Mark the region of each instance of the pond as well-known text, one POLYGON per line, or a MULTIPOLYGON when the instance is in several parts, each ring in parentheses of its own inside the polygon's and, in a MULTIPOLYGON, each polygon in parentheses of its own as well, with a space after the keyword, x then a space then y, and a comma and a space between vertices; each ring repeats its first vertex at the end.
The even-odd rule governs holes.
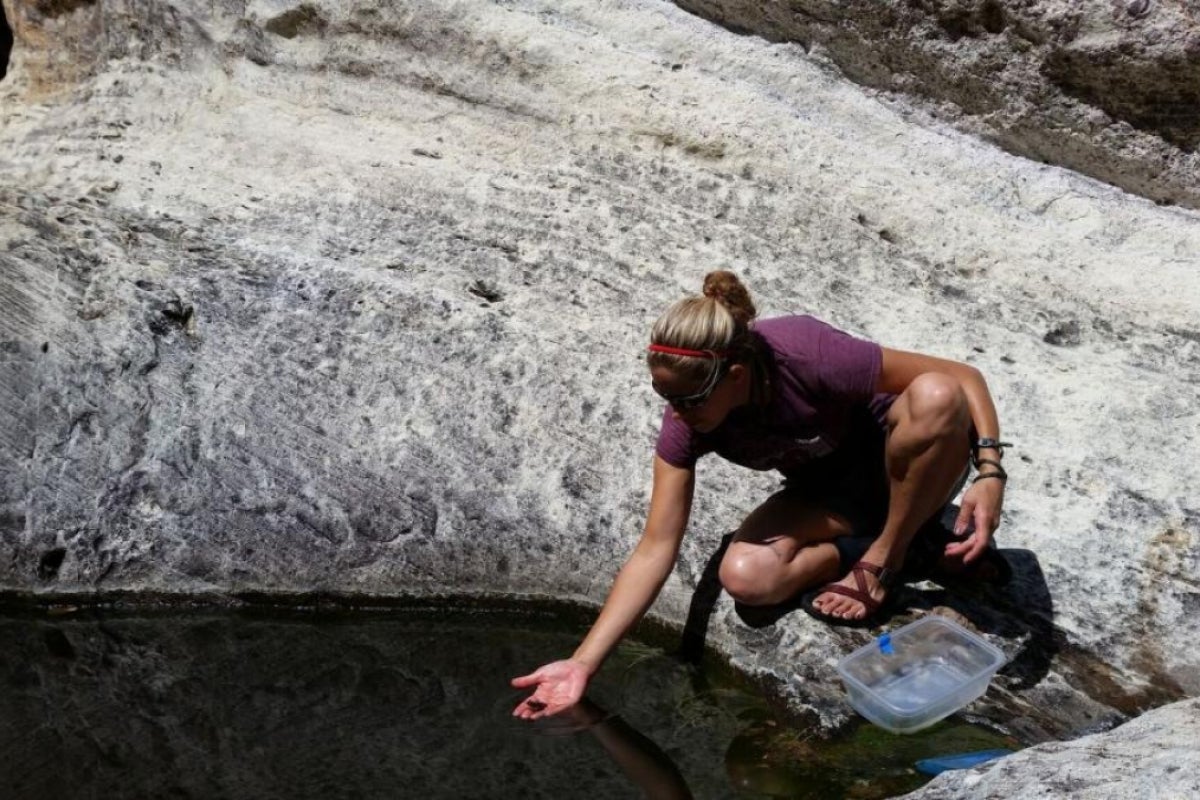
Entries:
POLYGON ((915 736, 899 737, 862 723, 830 740, 786 723, 760 694, 725 670, 686 665, 661 648, 634 639, 622 645, 594 681, 588 705, 572 717, 531 724, 509 716, 520 696, 507 680, 572 651, 586 627, 586 616, 550 610, 525 613, 461 608, 417 608, 355 613, 213 612, 12 611, 0 617, 0 796, 9 800, 188 798, 573 798, 672 797, 727 798, 885 797, 912 790, 927 780, 912 769, 916 759, 942 754, 1020 745, 1009 737, 955 717, 915 736))

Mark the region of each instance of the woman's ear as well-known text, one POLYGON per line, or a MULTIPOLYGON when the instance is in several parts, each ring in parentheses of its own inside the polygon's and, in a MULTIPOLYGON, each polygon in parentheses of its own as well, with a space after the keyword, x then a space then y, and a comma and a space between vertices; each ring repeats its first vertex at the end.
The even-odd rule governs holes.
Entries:
POLYGON ((732 378, 735 383, 740 383, 748 379, 750 372, 743 364, 736 363, 731 365, 728 371, 728 375, 732 378))

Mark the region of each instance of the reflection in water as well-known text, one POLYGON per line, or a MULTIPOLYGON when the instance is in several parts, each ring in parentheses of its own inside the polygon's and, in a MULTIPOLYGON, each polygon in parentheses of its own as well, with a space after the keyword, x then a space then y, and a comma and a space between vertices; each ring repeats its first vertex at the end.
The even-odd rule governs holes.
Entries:
POLYGON ((369 615, 163 615, 137 618, 33 615, 0 619, 0 800, 37 800, 181 798, 455 798, 617 798, 642 796, 687 797, 685 780, 706 787, 697 797, 732 797, 717 756, 738 728, 737 706, 694 689, 695 671, 635 641, 617 651, 595 687, 596 705, 577 710, 576 735, 551 736, 509 715, 514 699, 507 677, 574 644, 581 632, 546 617, 484 613, 389 612, 369 615))
POLYGON ((509 716, 516 699, 507 679, 570 648, 582 633, 547 616, 427 611, 343 616, 181 615, 91 618, 85 615, 0 617, 0 798, 7 800, 112 800, 154 798, 356 798, 720 798, 884 796, 879 779, 896 787, 878 765, 906 766, 907 790, 924 781, 909 769, 917 758, 1012 743, 947 741, 920 749, 921 737, 896 737, 886 746, 807 741, 803 732, 777 725, 760 697, 723 683, 633 640, 620 647, 593 682, 590 701, 566 716, 534 725, 509 716), (889 762, 877 757, 899 741, 914 749, 889 762))
POLYGON ((654 742, 637 731, 618 716, 609 713, 586 697, 580 703, 556 717, 544 718, 532 724, 538 729, 555 734, 578 734, 586 731, 598 742, 606 753, 647 800, 690 800, 693 796, 677 766, 654 742))

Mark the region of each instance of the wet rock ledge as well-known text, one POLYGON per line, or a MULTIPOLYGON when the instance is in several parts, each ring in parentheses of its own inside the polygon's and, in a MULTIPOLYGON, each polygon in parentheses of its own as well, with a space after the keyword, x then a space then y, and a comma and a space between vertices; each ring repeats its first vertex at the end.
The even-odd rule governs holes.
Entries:
POLYGON ((983 800, 987 798, 1085 798, 1089 800, 1122 800, 1129 797, 1162 798, 1187 798, 1200 796, 1200 762, 1193 744, 1200 733, 1200 701, 1194 699, 1155 710, 1106 734, 1091 735, 1071 742, 1046 744, 1009 756, 984 768, 944 773, 922 789, 905 796, 911 800, 983 800))

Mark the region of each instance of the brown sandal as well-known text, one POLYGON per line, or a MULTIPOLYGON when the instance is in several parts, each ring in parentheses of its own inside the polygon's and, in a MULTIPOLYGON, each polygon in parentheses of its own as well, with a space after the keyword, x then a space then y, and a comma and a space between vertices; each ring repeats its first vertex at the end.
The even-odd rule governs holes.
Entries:
POLYGON ((875 624, 875 619, 889 604, 896 593, 891 590, 896 583, 896 573, 892 570, 866 561, 860 560, 851 567, 849 574, 853 575, 857 589, 834 583, 827 584, 804 595, 801 601, 801 606, 805 612, 814 618, 829 624, 847 627, 869 627, 875 624), (850 618, 835 616, 824 612, 815 607, 815 599, 825 593, 834 593, 849 597, 863 604, 866 612, 862 618, 850 618), (883 600, 876 600, 871 596, 863 573, 869 573, 875 576, 880 584, 888 591, 883 600))

